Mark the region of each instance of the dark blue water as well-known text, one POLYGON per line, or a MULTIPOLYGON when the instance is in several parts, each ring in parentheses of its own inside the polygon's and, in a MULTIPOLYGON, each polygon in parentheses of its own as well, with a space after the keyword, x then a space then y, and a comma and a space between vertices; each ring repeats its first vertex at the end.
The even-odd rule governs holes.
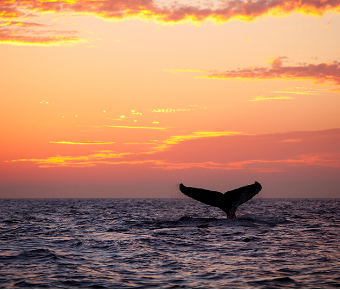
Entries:
POLYGON ((1 199, 0 204, 0 287, 5 288, 340 288, 340 248, 339 244, 340 216, 340 199, 254 199, 238 208, 238 220, 228 220, 222 211, 188 199, 1 199))

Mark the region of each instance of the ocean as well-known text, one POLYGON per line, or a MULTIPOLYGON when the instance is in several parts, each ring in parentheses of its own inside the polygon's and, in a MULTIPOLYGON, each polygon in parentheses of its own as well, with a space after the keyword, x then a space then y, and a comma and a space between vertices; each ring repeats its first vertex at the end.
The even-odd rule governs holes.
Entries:
POLYGON ((340 288, 340 199, 275 199, 255 198, 239 207, 236 220, 228 220, 222 211, 187 198, 169 199, 0 199, 0 288, 7 288, 340 288))

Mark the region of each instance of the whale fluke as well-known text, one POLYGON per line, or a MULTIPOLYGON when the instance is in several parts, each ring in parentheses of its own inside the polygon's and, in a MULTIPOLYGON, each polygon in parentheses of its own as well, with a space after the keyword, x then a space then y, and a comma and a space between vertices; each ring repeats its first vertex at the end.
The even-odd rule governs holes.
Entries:
POLYGON ((180 191, 187 196, 192 198, 196 200, 211 206, 217 207, 223 210, 227 215, 228 219, 236 219, 236 211, 239 206, 252 198, 259 193, 262 187, 257 181, 253 184, 245 186, 223 193, 199 188, 189 187, 184 186, 182 183, 179 186, 180 191))

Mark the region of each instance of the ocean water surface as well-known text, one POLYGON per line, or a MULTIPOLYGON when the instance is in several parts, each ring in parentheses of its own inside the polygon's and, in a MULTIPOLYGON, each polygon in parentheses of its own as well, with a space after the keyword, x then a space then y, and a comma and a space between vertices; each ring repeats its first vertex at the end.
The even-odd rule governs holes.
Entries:
POLYGON ((238 220, 228 220, 222 211, 187 198, 179 199, 0 199, 0 288, 7 288, 340 288, 340 199, 253 199, 238 208, 238 220))

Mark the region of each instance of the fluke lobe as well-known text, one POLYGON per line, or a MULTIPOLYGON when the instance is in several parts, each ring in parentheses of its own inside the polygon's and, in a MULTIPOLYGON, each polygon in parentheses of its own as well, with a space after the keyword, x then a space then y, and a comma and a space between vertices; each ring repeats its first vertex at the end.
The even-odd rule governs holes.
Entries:
POLYGON ((199 188, 189 187, 184 186, 182 183, 179 186, 180 191, 187 196, 211 206, 217 207, 223 210, 227 215, 228 219, 236 219, 236 211, 239 206, 252 198, 259 193, 262 188, 261 184, 257 182, 253 184, 245 186, 224 193, 199 188))

